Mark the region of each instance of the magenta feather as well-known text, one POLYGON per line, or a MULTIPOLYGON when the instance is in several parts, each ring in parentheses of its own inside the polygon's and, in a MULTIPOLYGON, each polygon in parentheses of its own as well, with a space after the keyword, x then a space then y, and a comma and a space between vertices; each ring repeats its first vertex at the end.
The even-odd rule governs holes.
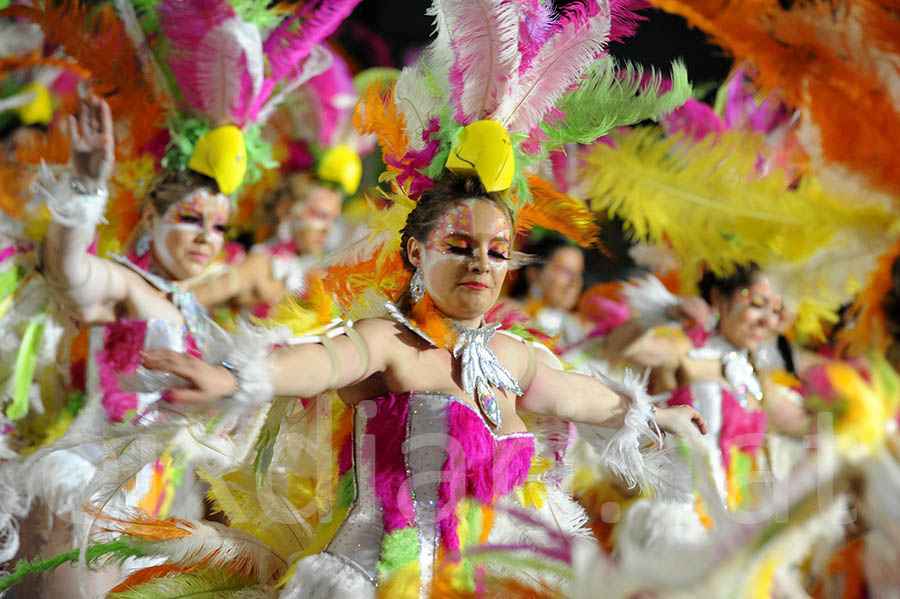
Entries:
POLYGON ((161 27, 170 44, 169 66, 188 109, 203 112, 205 92, 204 81, 199 72, 198 52, 208 50, 204 46, 204 38, 225 21, 236 15, 228 0, 164 0, 158 8, 161 27))
POLYGON ((649 8, 651 5, 644 0, 610 0, 610 6, 611 22, 609 36, 609 42, 619 42, 634 35, 641 21, 647 20, 647 16, 637 14, 637 11, 649 8))
POLYGON ((604 0, 569 6, 555 26, 553 34, 535 56, 528 70, 520 76, 519 80, 493 117, 501 122, 511 131, 532 132, 565 93, 578 83, 583 74, 597 58, 604 53, 610 26, 609 4, 604 0))
POLYGON ((519 52, 521 56, 519 67, 519 75, 523 74, 530 66, 533 59, 549 37, 553 30, 553 11, 551 5, 540 2, 533 2, 531 6, 524 8, 519 26, 519 52))
POLYGON ((288 83, 292 78, 301 74, 303 70, 297 68, 310 53, 312 48, 334 32, 338 26, 353 10, 360 0, 320 0, 309 4, 289 18, 270 34, 263 45, 263 50, 270 67, 269 75, 263 83, 262 90, 250 110, 250 117, 255 118, 277 85, 282 82, 288 83))
POLYGON ((692 98, 686 101, 684 105, 676 109, 671 113, 660 120, 666 133, 672 135, 683 131, 687 137, 694 141, 700 141, 710 134, 722 132, 726 129, 726 125, 713 110, 710 106, 692 98))
POLYGON ((467 123, 484 118, 493 113, 499 102, 507 93, 512 79, 517 71, 519 56, 518 50, 519 10, 518 4, 512 0, 468 0, 464 2, 436 2, 433 9, 442 13, 444 20, 452 34, 450 42, 454 57, 450 72, 452 103, 457 109, 456 118, 458 122, 467 123))

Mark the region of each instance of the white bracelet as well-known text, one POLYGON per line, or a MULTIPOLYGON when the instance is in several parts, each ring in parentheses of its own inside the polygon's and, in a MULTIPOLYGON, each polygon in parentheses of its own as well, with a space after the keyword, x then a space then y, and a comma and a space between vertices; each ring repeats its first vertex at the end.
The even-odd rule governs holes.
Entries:
POLYGON ((89 226, 94 227, 99 223, 107 221, 103 218, 109 193, 104 184, 88 187, 69 173, 63 173, 58 180, 47 165, 42 163, 39 174, 39 178, 35 185, 36 192, 42 194, 54 221, 67 227, 78 228, 89 226))

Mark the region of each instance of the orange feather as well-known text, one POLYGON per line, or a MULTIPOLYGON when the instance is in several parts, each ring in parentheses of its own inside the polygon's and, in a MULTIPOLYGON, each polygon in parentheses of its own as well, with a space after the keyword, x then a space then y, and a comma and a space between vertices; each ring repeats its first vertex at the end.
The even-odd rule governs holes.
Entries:
POLYGON ((380 86, 371 86, 357 104, 353 119, 353 124, 361 134, 376 134, 384 154, 399 159, 403 157, 408 147, 408 140, 405 130, 405 119, 399 111, 393 97, 394 87, 392 83, 386 92, 382 92, 380 86))
POLYGON ((551 183, 535 175, 528 175, 528 185, 532 194, 532 200, 521 207, 516 219, 517 232, 525 232, 539 226, 556 231, 568 237, 580 246, 585 247, 597 244, 600 230, 596 214, 590 211, 584 203, 556 190, 551 183))
POLYGON ((26 192, 29 177, 23 177, 23 171, 20 165, 7 163, 0 163, 0 210, 20 220, 23 218, 23 209, 28 200, 26 192))
POLYGON ((164 116, 155 90, 141 72, 141 62, 123 24, 109 4, 92 9, 74 0, 47 0, 42 8, 18 5, 0 11, 0 16, 22 19, 39 24, 44 34, 46 44, 64 47, 67 54, 92 75, 93 91, 107 101, 117 121, 128 120, 128 138, 117 140, 117 159, 123 159, 145 146, 157 135, 164 116))
POLYGON ((125 580, 108 591, 106 595, 113 595, 117 593, 122 593, 150 582, 155 579, 173 576, 173 575, 184 571, 186 569, 166 564, 156 566, 152 566, 138 570, 129 575, 125 580))
POLYGON ((894 286, 892 275, 893 264, 900 256, 900 242, 888 252, 880 257, 867 285, 858 295, 850 309, 848 316, 855 326, 844 328, 839 334, 839 347, 854 355, 860 355, 872 348, 883 353, 888 349, 892 340, 886 329, 886 315, 883 304, 886 295, 894 286))
POLYGON ((42 159, 49 164, 65 164, 69 161, 70 149, 69 139, 65 127, 58 121, 51 124, 45 133, 36 128, 28 128, 17 133, 15 140, 16 146, 16 155, 20 164, 36 165, 40 163, 42 159))
POLYGON ((883 53, 897 53, 900 48, 900 30, 896 18, 896 0, 846 0, 834 2, 792 2, 787 9, 777 0, 747 0, 732 2, 717 0, 651 0, 661 9, 681 15, 711 35, 713 39, 740 59, 749 59, 757 66, 761 86, 767 92, 780 88, 791 105, 801 108, 819 131, 821 153, 825 160, 839 164, 864 176, 872 187, 900 194, 900 164, 897 157, 896 141, 900 135, 900 115, 890 101, 889 82, 882 77, 883 53))
POLYGON ((17 70, 28 69, 36 67, 54 67, 71 71, 80 77, 85 79, 90 78, 91 74, 88 70, 73 62, 68 60, 53 57, 37 56, 11 56, 0 59, 0 72, 7 72, 17 70))

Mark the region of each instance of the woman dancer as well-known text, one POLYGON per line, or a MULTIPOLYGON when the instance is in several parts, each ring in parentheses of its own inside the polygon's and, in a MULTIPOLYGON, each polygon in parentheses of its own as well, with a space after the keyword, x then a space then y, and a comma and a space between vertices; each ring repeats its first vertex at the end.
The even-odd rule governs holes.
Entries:
MULTIPOLYGON (((532 345, 484 325, 484 314, 495 302, 508 269, 512 225, 509 211, 500 195, 485 192, 477 178, 446 174, 424 193, 407 220, 401 251, 406 268, 415 273, 408 293, 389 309, 391 317, 361 320, 351 331, 328 342, 275 350, 258 369, 248 364, 216 367, 190 355, 166 350, 146 351, 144 366, 171 371, 190 381, 190 388, 173 390, 175 401, 202 402, 241 393, 243 381, 269 373, 275 395, 311 396, 337 388, 343 401, 355 406, 355 457, 357 498, 348 518, 323 552, 300 562, 284 594, 289 597, 372 597, 376 584, 406 579, 415 571, 415 588, 428 588, 441 558, 461 549, 459 510, 470 503, 489 505, 524 483, 534 444, 519 415, 519 411, 608 427, 623 427, 631 406, 624 389, 614 390, 588 377, 554 369, 536 354, 532 345)), ((655 419, 660 428, 689 438, 706 429, 703 420, 692 407, 657 409, 655 419)), ((480 535, 467 531, 470 542, 490 532, 488 528, 480 535)))

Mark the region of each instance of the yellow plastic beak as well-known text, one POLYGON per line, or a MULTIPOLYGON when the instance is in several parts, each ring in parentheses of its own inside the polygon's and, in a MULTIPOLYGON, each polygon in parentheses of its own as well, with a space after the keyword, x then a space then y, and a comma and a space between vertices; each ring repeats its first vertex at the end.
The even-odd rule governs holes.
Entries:
POLYGON ((52 119, 53 109, 51 94, 45 85, 37 81, 32 81, 24 86, 19 93, 31 93, 34 95, 33 99, 26 104, 17 108, 16 111, 21 121, 26 125, 41 124, 49 124, 52 119))
POLYGON ((247 164, 246 149, 242 132, 238 127, 231 125, 219 127, 208 132, 197 142, 194 152, 188 165, 190 169, 215 179, 221 192, 227 195, 236 190, 240 185, 246 172, 247 164))
POLYGON ((350 147, 346 145, 338 145, 327 150, 320 160, 316 173, 319 179, 339 184, 348 196, 354 195, 358 189, 362 174, 362 164, 360 156, 350 147))
POLYGON ((515 161, 510 137, 501 123, 488 119, 473 122, 459 133, 458 142, 452 150, 445 166, 450 171, 459 175, 477 175, 488 192, 508 190, 512 183, 515 161))

